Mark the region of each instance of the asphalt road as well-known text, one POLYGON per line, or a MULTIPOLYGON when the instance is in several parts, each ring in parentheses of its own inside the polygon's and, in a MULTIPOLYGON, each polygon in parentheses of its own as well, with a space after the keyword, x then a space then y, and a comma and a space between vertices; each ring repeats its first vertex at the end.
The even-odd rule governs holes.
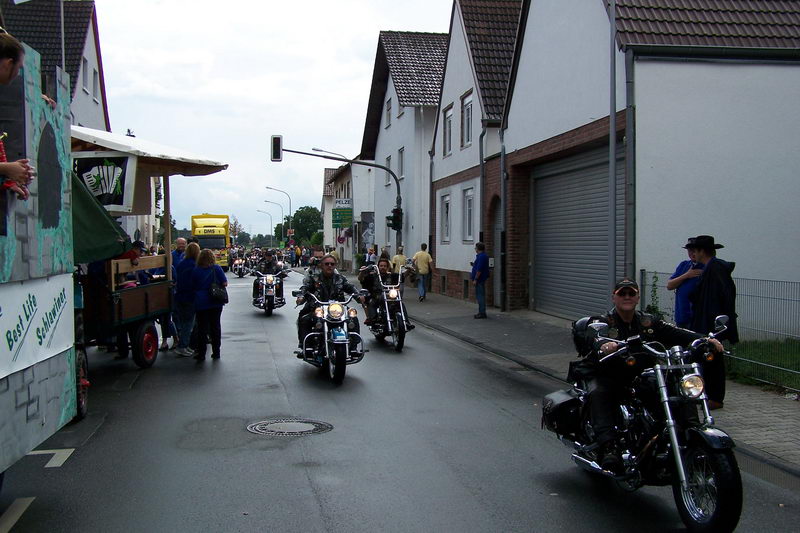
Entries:
MULTIPOLYGON (((315 368, 294 358, 296 311, 291 303, 268 317, 250 305, 251 278, 229 280, 230 304, 224 309, 222 359, 200 363, 162 351, 154 368, 141 372, 129 361, 115 361, 106 353, 91 351, 90 417, 65 428, 38 449, 76 449, 59 468, 45 468, 52 455, 27 456, 8 470, 0 503, 0 514, 25 507, 12 531, 158 532, 163 531, 456 531, 460 532, 527 531, 682 531, 670 488, 647 488, 628 494, 609 480, 588 475, 571 463, 568 450, 551 434, 540 429, 539 399, 559 384, 512 363, 420 326, 409 334, 402 354, 367 338, 369 352, 361 363, 349 366, 343 385, 335 386, 315 368), (298 417, 332 424, 330 432, 297 437, 260 436, 247 431, 248 424, 282 417, 298 417)), ((800 520, 800 496, 744 473, 745 507, 738 531, 791 531, 800 520)), ((287 292, 301 280, 297 273, 288 279, 287 292)))

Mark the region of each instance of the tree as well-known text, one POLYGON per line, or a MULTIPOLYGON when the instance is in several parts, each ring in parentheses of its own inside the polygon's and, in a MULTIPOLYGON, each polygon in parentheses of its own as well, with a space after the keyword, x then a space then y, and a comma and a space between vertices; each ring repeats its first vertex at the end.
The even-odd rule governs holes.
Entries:
POLYGON ((310 244, 313 246, 320 246, 322 245, 324 240, 324 236, 323 232, 316 232, 311 236, 310 240, 310 244))
POLYGON ((251 237, 250 234, 245 231, 241 231, 238 233, 237 240, 237 244, 244 246, 245 246, 249 245, 251 241, 251 237))
POLYGON ((236 216, 232 214, 229 226, 230 233, 233 237, 233 241, 238 243, 238 235, 243 231, 243 227, 236 216))
POLYGON ((313 234, 323 227, 323 222, 321 212, 316 207, 308 206, 303 206, 296 210, 291 221, 291 226, 295 233, 294 237, 296 242, 305 242, 310 240, 313 234))

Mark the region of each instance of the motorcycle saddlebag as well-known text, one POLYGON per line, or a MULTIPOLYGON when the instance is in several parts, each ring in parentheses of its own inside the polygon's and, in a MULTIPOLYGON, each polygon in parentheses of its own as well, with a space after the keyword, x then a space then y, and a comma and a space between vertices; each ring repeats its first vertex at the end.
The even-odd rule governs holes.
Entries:
POLYGON ((560 435, 573 435, 578 432, 580 424, 580 413, 581 403, 578 392, 573 389, 557 391, 549 394, 543 398, 542 407, 542 426, 560 435))

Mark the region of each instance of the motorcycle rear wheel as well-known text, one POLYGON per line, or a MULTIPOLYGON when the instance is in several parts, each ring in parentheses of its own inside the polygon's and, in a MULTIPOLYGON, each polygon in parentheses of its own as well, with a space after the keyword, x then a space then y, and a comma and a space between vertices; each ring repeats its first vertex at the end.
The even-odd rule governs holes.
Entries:
POLYGON ((332 345, 333 351, 328 359, 328 368, 329 376, 332 382, 338 384, 342 383, 345 377, 347 353, 347 346, 343 344, 336 344, 332 345))
POLYGON ((738 523, 742 507, 742 486, 740 472, 732 450, 713 450, 704 445, 694 444, 689 445, 684 454, 684 466, 688 482, 688 488, 684 489, 677 479, 672 486, 674 498, 681 518, 689 531, 704 533, 721 533, 733 531, 738 523))

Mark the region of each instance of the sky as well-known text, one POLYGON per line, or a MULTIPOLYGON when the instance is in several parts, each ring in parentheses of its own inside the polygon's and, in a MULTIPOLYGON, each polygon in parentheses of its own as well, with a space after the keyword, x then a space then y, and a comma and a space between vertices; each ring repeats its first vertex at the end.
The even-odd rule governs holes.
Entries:
POLYGON ((269 217, 256 211, 260 209, 269 212, 275 225, 281 220, 280 208, 263 200, 280 203, 288 215, 289 199, 282 193, 265 189, 268 185, 285 191, 290 195, 293 210, 306 205, 321 207, 324 167, 338 167, 338 162, 286 153, 282 162, 269 161, 269 136, 282 134, 285 148, 310 152, 314 146, 354 158, 360 151, 379 30, 448 32, 453 0, 225 0, 95 0, 105 81, 112 132, 124 134, 129 128, 139 138, 186 150, 205 158, 228 163, 228 170, 205 177, 172 177, 171 182, 171 208, 178 228, 190 227, 190 215, 206 212, 235 215, 248 233, 270 233, 269 217))

